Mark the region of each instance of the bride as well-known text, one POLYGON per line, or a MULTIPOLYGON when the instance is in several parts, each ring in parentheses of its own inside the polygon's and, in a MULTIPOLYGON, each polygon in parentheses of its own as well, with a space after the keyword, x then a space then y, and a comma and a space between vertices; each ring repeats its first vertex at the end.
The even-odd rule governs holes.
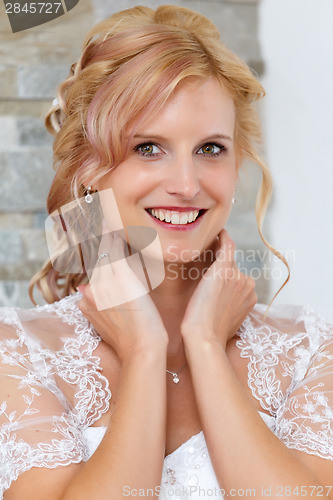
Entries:
POLYGON ((142 497, 190 499, 253 496, 257 498, 322 497, 333 498, 333 344, 331 327, 311 310, 299 307, 265 307, 257 304, 253 280, 239 272, 234 260, 235 245, 224 228, 232 207, 240 167, 246 158, 256 162, 263 172, 256 210, 259 232, 268 248, 279 255, 264 239, 260 230, 272 187, 269 171, 255 150, 260 134, 255 103, 265 92, 246 65, 220 42, 217 30, 208 19, 188 9, 162 5, 156 11, 142 6, 123 11, 98 24, 87 36, 80 60, 72 66, 69 77, 59 86, 57 100, 46 118, 46 126, 55 135, 54 150, 55 177, 47 200, 51 220, 58 223, 56 249, 31 284, 38 287, 49 304, 28 310, 5 308, 0 311, 1 328, 0 487, 4 499, 97 500, 142 497), (154 239, 148 252, 128 242, 138 228, 144 244, 154 239))

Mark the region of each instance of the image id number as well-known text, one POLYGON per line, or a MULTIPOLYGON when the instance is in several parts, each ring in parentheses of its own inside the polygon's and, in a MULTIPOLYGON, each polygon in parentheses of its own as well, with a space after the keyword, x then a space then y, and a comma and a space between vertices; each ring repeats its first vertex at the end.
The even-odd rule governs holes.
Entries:
POLYGON ((306 496, 323 497, 327 497, 332 489, 332 486, 314 486, 309 485, 305 486, 299 486, 295 487, 287 486, 276 486, 276 496, 282 497, 295 496, 306 496))
POLYGON ((22 5, 18 2, 13 3, 5 2, 6 14, 18 14, 22 12, 29 14, 39 13, 50 14, 56 14, 61 6, 61 2, 56 3, 28 2, 22 5))

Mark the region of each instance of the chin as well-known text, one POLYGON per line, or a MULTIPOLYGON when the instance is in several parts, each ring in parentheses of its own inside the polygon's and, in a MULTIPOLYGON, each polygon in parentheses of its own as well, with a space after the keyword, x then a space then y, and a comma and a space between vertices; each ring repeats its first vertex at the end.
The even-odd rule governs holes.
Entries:
POLYGON ((163 259, 165 263, 187 264, 193 262, 197 262, 201 260, 201 257, 205 250, 204 248, 196 248, 183 245, 171 244, 163 248, 163 259))

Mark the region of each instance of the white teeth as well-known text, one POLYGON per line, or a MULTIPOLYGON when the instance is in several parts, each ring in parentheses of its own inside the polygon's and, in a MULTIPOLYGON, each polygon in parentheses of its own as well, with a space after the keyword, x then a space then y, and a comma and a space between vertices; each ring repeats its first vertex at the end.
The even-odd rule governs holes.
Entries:
POLYGON ((162 221, 176 225, 185 225, 194 221, 195 221, 199 214, 199 210, 196 210, 188 212, 181 212, 160 210, 152 209, 148 209, 148 212, 156 218, 162 221))

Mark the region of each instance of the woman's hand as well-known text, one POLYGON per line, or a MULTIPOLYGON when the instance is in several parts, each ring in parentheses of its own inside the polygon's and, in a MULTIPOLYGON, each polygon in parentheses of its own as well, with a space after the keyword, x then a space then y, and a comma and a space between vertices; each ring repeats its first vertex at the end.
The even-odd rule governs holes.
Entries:
POLYGON ((248 314, 253 308, 257 301, 257 297, 254 291, 255 283, 253 279, 241 273, 234 260, 235 245, 225 229, 219 235, 219 246, 216 259, 204 275, 198 285, 190 300, 181 325, 181 332, 185 343, 196 342, 201 339, 212 340, 218 340, 225 349, 228 340, 234 336, 248 314))
POLYGON ((113 348, 122 362, 140 352, 155 350, 166 349, 168 338, 163 322, 158 311, 149 295, 149 291, 131 268, 125 255, 124 247, 125 243, 121 237, 114 232, 110 233, 105 232, 102 236, 99 252, 100 256, 105 255, 95 267, 88 285, 81 285, 78 290, 84 295, 78 305, 84 315, 92 324, 103 340, 113 348))

